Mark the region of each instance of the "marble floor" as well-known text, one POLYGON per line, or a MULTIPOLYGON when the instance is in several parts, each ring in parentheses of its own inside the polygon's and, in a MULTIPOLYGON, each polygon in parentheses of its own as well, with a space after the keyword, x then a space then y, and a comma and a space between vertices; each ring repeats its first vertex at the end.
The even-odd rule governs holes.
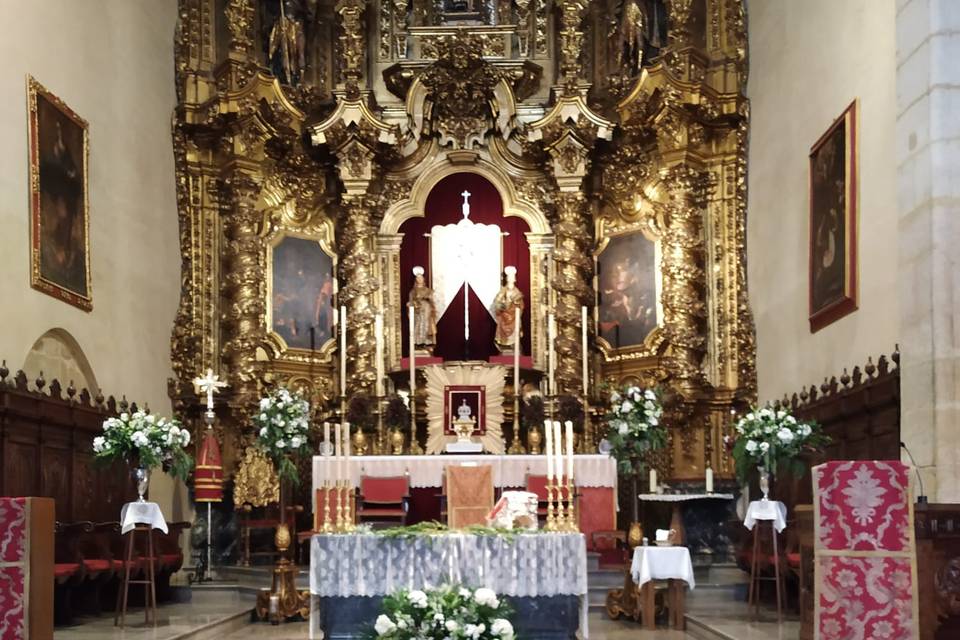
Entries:
MULTIPOLYGON (((252 596, 227 591, 199 591, 194 593, 192 603, 161 605, 156 626, 144 626, 142 609, 133 609, 128 616, 126 629, 114 628, 112 617, 84 618, 76 626, 56 628, 55 640, 261 640, 306 640, 309 631, 305 622, 276 625, 250 622, 249 612, 253 604, 252 596)), ((763 610, 758 620, 753 620, 745 603, 732 599, 729 591, 718 589, 699 589, 689 595, 688 603, 689 624, 687 633, 662 628, 649 632, 633 621, 611 621, 600 611, 590 613, 590 636, 592 640, 691 640, 704 637, 725 638, 736 640, 793 640, 798 637, 799 624, 795 616, 787 616, 782 624, 777 624, 775 612, 763 610), (704 635, 702 629, 710 629, 709 635, 704 635)))

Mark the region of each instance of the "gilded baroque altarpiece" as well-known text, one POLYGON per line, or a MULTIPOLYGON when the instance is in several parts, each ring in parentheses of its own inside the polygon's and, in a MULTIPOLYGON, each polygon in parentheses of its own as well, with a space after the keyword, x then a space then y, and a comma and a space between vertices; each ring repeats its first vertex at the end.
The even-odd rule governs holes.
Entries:
MULTIPOLYGON (((333 289, 315 306, 348 309, 346 393, 373 392, 376 379, 374 316, 384 313, 384 370, 401 371, 401 224, 423 213, 432 186, 458 171, 480 174, 497 187, 506 216, 520 216, 529 228, 532 368, 546 370, 548 312, 556 314, 557 391, 577 395, 583 387, 580 306, 589 307, 588 373, 591 409, 602 409, 601 382, 657 384, 664 386, 672 443, 656 462, 665 477, 699 479, 708 463, 721 477, 733 475, 719 442, 731 426, 730 412, 755 400, 754 337, 745 278, 746 147, 749 118, 745 18, 741 0, 645 0, 628 12, 622 0, 482 1, 468 13, 454 2, 417 0, 382 2, 299 0, 285 5, 297 38, 279 48, 275 3, 250 0, 181 0, 176 42, 178 103, 173 120, 182 262, 182 295, 172 338, 173 377, 169 389, 179 416, 198 420, 201 410, 189 381, 209 367, 231 382, 218 420, 228 472, 250 440, 249 414, 266 386, 278 383, 301 389, 313 400, 319 421, 339 410, 339 343, 333 338, 294 348, 278 335, 272 314, 273 250, 285 236, 318 242, 334 264, 333 289), (632 234, 643 234, 644 277, 630 275, 637 258, 609 268, 611 247, 630 242, 632 234), (608 340, 612 313, 622 313, 643 335, 625 345, 608 340)), ((581 446, 591 450, 601 436, 596 415, 581 446)), ((512 402, 504 402, 505 424, 512 420, 512 402)), ((417 396, 417 415, 423 417, 423 395, 417 396)))

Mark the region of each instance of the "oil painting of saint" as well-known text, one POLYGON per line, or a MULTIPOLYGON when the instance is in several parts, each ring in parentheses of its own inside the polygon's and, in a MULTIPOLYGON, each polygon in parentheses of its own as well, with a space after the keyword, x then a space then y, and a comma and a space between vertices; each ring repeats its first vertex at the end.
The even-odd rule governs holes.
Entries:
POLYGON ((601 337, 612 349, 641 346, 649 334, 658 325, 656 271, 656 244, 639 232, 613 236, 598 257, 599 301, 599 320, 598 329, 601 337))
POLYGON ((333 336, 334 292, 333 279, 334 271, 333 260, 316 240, 286 236, 272 249, 272 288, 270 318, 272 331, 284 341, 289 349, 319 349, 333 336))
POLYGON ((85 310, 91 310, 89 238, 89 219, 87 189, 87 166, 88 124, 58 98, 46 90, 34 78, 28 78, 28 100, 30 112, 31 233, 32 286, 85 310))
POLYGON ((810 224, 809 287, 811 331, 816 331, 856 309, 856 205, 855 102, 830 128, 813 147, 810 156, 810 224))

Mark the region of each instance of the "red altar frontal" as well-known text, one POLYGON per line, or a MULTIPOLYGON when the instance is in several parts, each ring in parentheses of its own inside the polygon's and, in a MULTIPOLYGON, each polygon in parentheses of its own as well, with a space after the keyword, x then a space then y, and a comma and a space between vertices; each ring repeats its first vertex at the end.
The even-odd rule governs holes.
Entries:
MULTIPOLYGON (((409 488, 409 512, 405 524, 440 519, 446 468, 451 465, 491 467, 493 484, 497 492, 528 489, 536 493, 542 487, 547 471, 547 456, 527 455, 499 455, 482 454, 476 455, 366 456, 350 457, 346 474, 353 487, 360 488, 364 478, 404 478, 409 488)), ((616 511, 617 479, 616 462, 610 456, 598 455, 578 455, 574 457, 574 475, 577 497, 577 518, 580 531, 585 534, 588 548, 592 548, 592 533, 596 531, 608 531, 616 528, 616 511)), ((334 457, 315 456, 313 460, 312 477, 315 519, 320 509, 325 481, 335 476, 334 457)))

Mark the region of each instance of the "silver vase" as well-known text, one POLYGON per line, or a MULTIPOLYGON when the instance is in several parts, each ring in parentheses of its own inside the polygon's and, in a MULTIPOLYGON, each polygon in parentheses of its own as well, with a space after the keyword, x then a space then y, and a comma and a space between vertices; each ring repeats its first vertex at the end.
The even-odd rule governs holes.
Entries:
POLYGON ((150 477, 150 468, 139 466, 134 468, 133 472, 133 476, 137 486, 138 498, 138 502, 145 502, 144 496, 148 489, 150 477))
POLYGON ((760 481, 759 482, 763 501, 768 501, 770 488, 769 477, 769 472, 766 467, 762 466, 758 467, 760 481))

